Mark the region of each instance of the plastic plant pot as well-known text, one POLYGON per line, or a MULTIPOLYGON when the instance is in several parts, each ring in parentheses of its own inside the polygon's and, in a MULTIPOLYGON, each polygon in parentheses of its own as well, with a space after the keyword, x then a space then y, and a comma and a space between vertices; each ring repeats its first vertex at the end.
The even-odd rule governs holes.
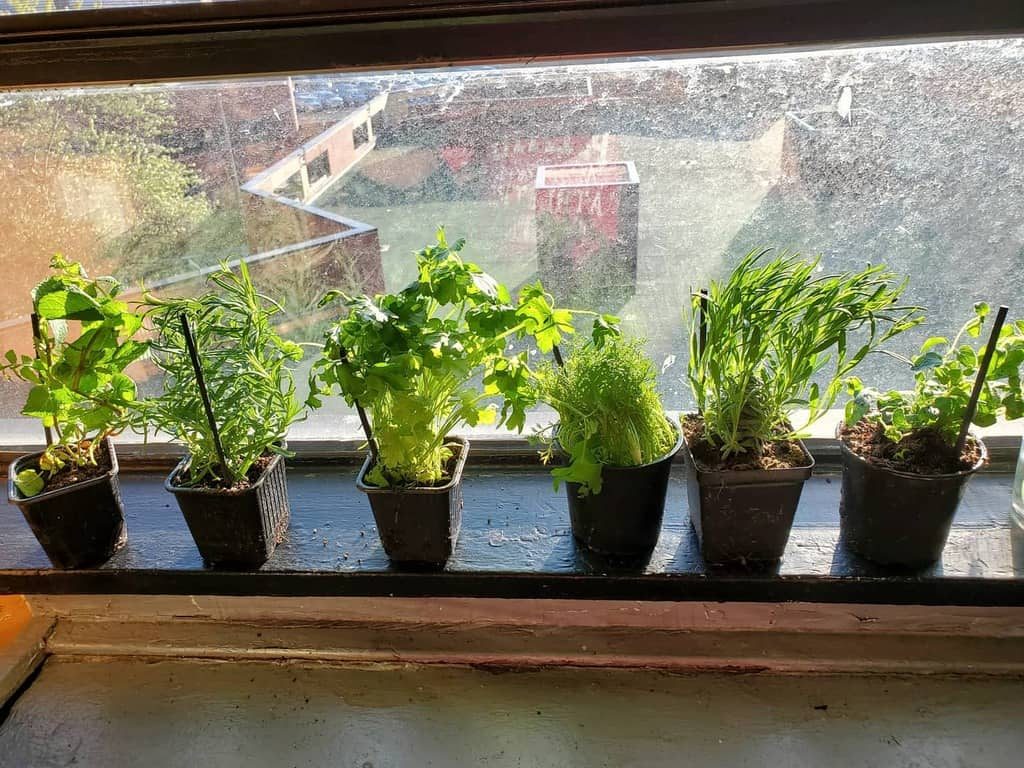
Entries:
POLYGON ((874 464, 852 451, 845 441, 840 440, 843 471, 840 510, 842 539, 851 551, 878 564, 909 569, 930 565, 940 558, 946 543, 954 517, 969 480, 988 460, 987 448, 979 438, 981 457, 971 469, 948 474, 926 475, 894 470, 874 464))
POLYGON ((237 490, 180 486, 179 479, 188 468, 192 456, 186 456, 165 481, 165 489, 174 495, 205 563, 214 567, 230 567, 253 568, 261 566, 271 556, 287 530, 290 518, 285 460, 278 454, 259 478, 245 489, 237 490))
POLYGON ((42 452, 21 456, 13 462, 8 471, 8 499, 19 508, 54 567, 64 569, 90 568, 103 564, 127 542, 127 535, 118 476, 119 466, 113 443, 107 438, 105 442, 111 461, 111 468, 103 475, 27 498, 23 497, 13 481, 19 471, 37 466, 42 452))
POLYGON ((372 457, 367 457, 357 477, 356 484, 358 489, 367 494, 385 552, 393 563, 424 567, 442 567, 452 554, 459 535, 463 502, 461 482, 469 448, 469 441, 463 438, 447 438, 445 442, 457 446, 458 452, 449 482, 441 486, 392 489, 375 486, 366 482, 366 476, 373 466, 372 457))
POLYGON ((698 467, 688 445, 684 442, 683 450, 687 469, 687 489, 690 517, 698 538, 703 558, 708 564, 731 564, 738 563, 763 564, 778 562, 784 553, 804 483, 812 474, 814 461, 803 443, 798 444, 810 463, 802 467, 778 469, 705 471, 698 467))
POLYGON ((602 466, 602 488, 599 494, 580 495, 581 484, 571 482, 565 483, 573 535, 580 545, 601 555, 616 558, 633 558, 648 554, 652 551, 660 535, 667 489, 673 459, 683 444, 682 431, 673 424, 677 437, 675 444, 665 455, 649 463, 632 467, 602 466))

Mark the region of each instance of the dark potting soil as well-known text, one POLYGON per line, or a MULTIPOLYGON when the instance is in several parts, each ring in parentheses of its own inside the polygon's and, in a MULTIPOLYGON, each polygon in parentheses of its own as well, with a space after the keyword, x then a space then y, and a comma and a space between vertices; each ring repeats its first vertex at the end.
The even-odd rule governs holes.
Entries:
MULTIPOLYGON (((44 492, 54 491, 105 475, 113 467, 108 447, 104 440, 96 453, 96 464, 78 467, 70 463, 47 479, 45 483, 44 492)), ((38 465, 31 467, 39 471, 38 465)))
POLYGON ((691 414, 684 417, 682 426, 691 454, 701 470, 706 471, 777 469, 784 469, 804 467, 812 463, 810 458, 796 441, 782 440, 765 444, 759 453, 750 452, 723 458, 719 449, 705 439, 705 424, 699 415, 691 414))
MULTIPOLYGON (((196 485, 189 485, 189 487, 205 490, 212 490, 232 493, 244 491, 256 483, 269 467, 276 455, 271 453, 266 453, 255 461, 246 473, 246 477, 234 483, 230 483, 225 480, 204 483, 196 485)), ((185 483, 176 483, 176 485, 188 485, 188 478, 185 483)))
POLYGON ((863 420, 852 427, 842 427, 840 437, 852 451, 874 465, 894 470, 924 475, 948 474, 971 469, 981 457, 981 446, 970 436, 963 451, 959 457, 955 455, 955 446, 951 446, 936 430, 920 430, 896 443, 886 437, 882 425, 863 420))

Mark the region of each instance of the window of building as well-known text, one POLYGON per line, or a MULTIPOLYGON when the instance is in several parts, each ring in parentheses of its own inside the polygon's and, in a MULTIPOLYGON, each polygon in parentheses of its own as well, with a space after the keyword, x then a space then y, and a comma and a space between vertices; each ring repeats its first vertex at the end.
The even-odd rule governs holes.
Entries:
MULTIPOLYGON (((899 339, 894 351, 909 353, 927 336, 954 333, 977 299, 1024 308, 1024 227, 1016 213, 1024 207, 1024 41, 1006 38, 808 52, 393 71, 0 93, 0 258, 5 280, 0 307, 0 348, 30 348, 29 292, 57 251, 95 270, 168 292, 194 290, 203 270, 225 259, 253 259, 256 276, 282 297, 292 338, 316 341, 326 325, 315 299, 328 286, 371 293, 398 288, 415 276, 411 253, 429 241, 437 225, 468 239, 467 254, 512 288, 541 279, 563 304, 616 313, 629 331, 646 339, 669 408, 687 409, 685 307, 690 291, 724 275, 750 247, 770 245, 822 257, 823 271, 883 262, 911 278, 906 298, 929 309, 929 324, 899 339), (299 172, 303 156, 311 158, 305 183, 299 172)), ((0 382, 0 417, 8 435, 36 427, 18 416, 25 390, 0 382)), ((860 376, 882 386, 904 386, 910 378, 897 361, 880 356, 865 363, 860 376)), ((337 398, 301 428, 328 432, 347 411, 337 398)), ((160 385, 141 370, 145 389, 160 385)))

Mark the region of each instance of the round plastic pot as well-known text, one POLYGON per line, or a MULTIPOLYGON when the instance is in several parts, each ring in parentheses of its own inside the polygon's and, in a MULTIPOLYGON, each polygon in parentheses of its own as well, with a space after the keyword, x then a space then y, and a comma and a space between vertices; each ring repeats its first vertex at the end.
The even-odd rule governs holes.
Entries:
POLYGON ((804 483, 812 474, 815 462, 801 441, 800 447, 810 463, 803 467, 782 469, 705 471, 698 467, 688 445, 684 443, 683 449, 687 472, 687 488, 690 517, 698 538, 703 558, 708 564, 757 563, 772 563, 780 560, 785 550, 804 483))
POLYGON ((844 441, 840 440, 843 470, 840 509, 842 539, 850 550, 867 559, 883 565, 906 568, 916 568, 931 564, 940 558, 948 538, 953 519, 970 477, 987 462, 987 449, 980 439, 981 456, 976 465, 968 470, 942 475, 923 475, 893 470, 873 464, 852 451, 844 441))
POLYGON ((458 538, 463 503, 461 481, 469 449, 469 441, 463 438, 447 438, 445 442, 457 444, 458 452, 451 478, 446 485, 434 487, 420 487, 396 489, 378 487, 367 483, 366 476, 373 466, 372 458, 368 456, 356 478, 357 489, 367 494, 385 552, 393 562, 415 566, 438 567, 445 564, 453 551, 458 538))
POLYGON ((165 489, 174 495, 204 562, 210 566, 252 568, 261 566, 271 556, 287 530, 290 518, 285 460, 277 455, 260 477, 243 491, 180 486, 179 479, 188 468, 192 456, 186 456, 165 481, 165 489))
POLYGON ((573 535, 580 545, 601 555, 623 558, 631 558, 651 553, 660 535, 668 483, 673 459, 683 445, 682 431, 673 424, 677 437, 676 443, 668 453, 653 462, 632 467, 602 466, 602 488, 599 494, 580 495, 581 484, 572 482, 565 483, 573 535))
POLYGON ((19 508, 52 564, 60 569, 88 568, 103 564, 127 542, 127 536, 118 477, 119 466, 113 444, 108 438, 106 442, 112 466, 104 475, 28 498, 23 497, 13 481, 19 471, 37 466, 42 452, 21 456, 13 462, 8 471, 9 500, 19 508))

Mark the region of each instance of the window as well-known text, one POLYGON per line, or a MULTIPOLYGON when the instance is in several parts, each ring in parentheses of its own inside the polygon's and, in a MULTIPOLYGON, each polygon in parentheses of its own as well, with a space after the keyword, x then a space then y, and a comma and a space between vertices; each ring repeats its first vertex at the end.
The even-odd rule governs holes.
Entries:
MULTIPOLYGON (((56 250, 124 280, 166 291, 194 290, 205 270, 223 259, 246 258, 287 307, 286 330, 297 340, 317 340, 326 322, 315 301, 325 286, 371 292, 399 287, 414 276, 410 252, 428 242, 436 224, 468 239, 468 254, 512 288, 541 278, 562 303, 619 313, 630 331, 647 339, 669 408, 688 408, 684 306, 690 291, 725 273, 753 246, 770 245, 822 255, 826 271, 882 261, 911 278, 907 298, 929 308, 930 325, 900 339, 895 351, 910 352, 927 335, 952 333, 979 298, 1024 309, 1024 228, 1017 213, 1024 205, 1024 42, 1006 39, 757 55, 481 67, 0 93, 0 259, 5 279, 0 306, 0 347, 29 347, 28 292, 56 250)), ((0 382, 0 419, 14 433, 35 425, 18 417, 24 391, 0 382)), ((882 357, 866 362, 860 375, 881 385, 901 386, 909 380, 898 362, 882 357)), ((333 433, 345 406, 337 399, 302 428, 333 433)))

